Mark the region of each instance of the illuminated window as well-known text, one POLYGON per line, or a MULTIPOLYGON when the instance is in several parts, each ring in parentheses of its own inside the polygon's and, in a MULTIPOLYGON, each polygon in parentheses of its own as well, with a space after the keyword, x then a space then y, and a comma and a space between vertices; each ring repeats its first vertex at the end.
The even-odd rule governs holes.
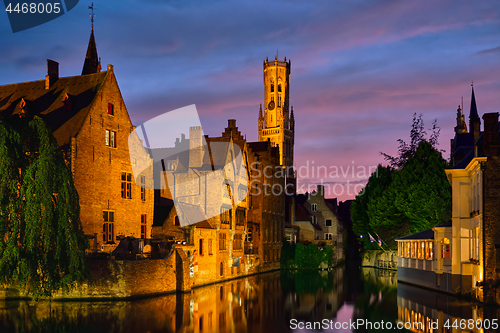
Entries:
POLYGON ((107 130, 105 132, 105 140, 106 146, 113 147, 111 148, 116 148, 116 133, 115 131, 107 130))
POLYGON ((448 238, 444 238, 441 242, 441 258, 449 259, 450 257, 450 242, 448 238))

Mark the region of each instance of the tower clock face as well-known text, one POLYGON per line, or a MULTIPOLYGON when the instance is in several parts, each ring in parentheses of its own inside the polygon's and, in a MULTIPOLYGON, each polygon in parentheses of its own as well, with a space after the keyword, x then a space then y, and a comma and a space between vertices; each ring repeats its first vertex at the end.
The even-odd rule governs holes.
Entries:
POLYGON ((275 108, 275 104, 274 101, 270 101, 272 102, 269 102, 268 107, 269 110, 273 110, 275 108))

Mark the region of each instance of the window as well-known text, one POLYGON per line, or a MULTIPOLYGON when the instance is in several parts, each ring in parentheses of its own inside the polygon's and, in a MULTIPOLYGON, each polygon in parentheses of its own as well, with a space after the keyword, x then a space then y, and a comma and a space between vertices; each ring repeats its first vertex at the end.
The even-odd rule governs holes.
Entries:
POLYGON ((278 85, 278 92, 282 92, 282 87, 280 82, 278 85))
POLYGON ((200 239, 199 242, 199 252, 200 256, 204 255, 203 248, 203 239, 200 239))
POLYGON ((132 186, 131 179, 131 173, 122 172, 121 179, 121 197, 125 199, 131 199, 131 184, 132 186))
POLYGON ((212 251, 212 239, 208 239, 208 246, 207 244, 208 251, 208 255, 212 255, 213 254, 212 251))
POLYGON ((113 147, 111 148, 116 148, 116 133, 115 131, 107 130, 105 131, 106 139, 105 137, 106 146, 113 147))
POLYGON ((145 188, 146 190, 145 182, 146 184, 145 177, 146 176, 142 176, 140 177, 141 185, 141 199, 142 201, 146 201, 146 193, 145 188))
POLYGON ((311 208, 312 212, 316 212, 317 210, 317 204, 311 204, 311 208))
POLYGON ((252 234, 253 232, 252 227, 248 227, 247 229, 246 240, 248 242, 252 242, 253 239, 252 234))
POLYGON ((333 240, 333 233, 325 233, 325 240, 333 240))
POLYGON ((426 259, 431 260, 433 260, 433 243, 431 242, 427 242, 426 247, 426 259))
POLYGON ((234 235, 233 244, 233 250, 241 250, 242 248, 242 243, 243 235, 241 234, 236 234, 234 235))
MULTIPOLYGON (((223 276, 224 274, 224 269, 223 262, 221 262, 220 265, 220 276, 223 276)), ((221 301, 223 298, 223 288, 222 286, 220 290, 221 296, 221 301)))
POLYGON ((239 226, 244 226, 245 224, 245 211, 241 209, 237 209, 236 214, 236 225, 239 226))
POLYGON ((281 106, 281 96, 278 96, 278 106, 281 106))
POLYGON ((66 94, 63 99, 64 111, 69 112, 67 111, 71 111, 71 102, 68 95, 66 94))
POLYGON ((330 219, 326 219, 325 223, 326 227, 331 227, 332 225, 332 220, 330 219))
POLYGON ((226 234, 224 233, 219 233, 219 250, 221 251, 225 251, 226 249, 226 234))
POLYGON ((175 226, 180 226, 180 224, 178 216, 175 216, 174 222, 175 220, 175 226))
POLYGON ((199 319, 199 330, 200 332, 203 331, 203 315, 201 315, 199 319))
POLYGON ((113 242, 114 240, 114 212, 112 211, 103 211, 103 243, 113 242))
POLYGON ((147 228, 146 219, 146 214, 142 214, 141 217, 141 239, 145 239, 146 237, 146 226, 147 228))
POLYGON ((311 215, 311 220, 313 224, 316 224, 317 222, 317 217, 313 215, 312 217, 311 215))
POLYGON ((274 92, 274 83, 271 83, 270 88, 270 92, 274 92))
POLYGON ((441 242, 441 258, 449 259, 450 257, 450 242, 448 238, 444 238, 441 242))
POLYGON ((110 103, 108 103, 108 114, 110 115, 114 115, 114 105, 110 103))
POLYGON ((230 209, 223 207, 221 209, 221 214, 220 216, 222 225, 225 225, 230 227, 231 223, 231 209, 229 208, 230 209))
POLYGON ((244 202, 246 201, 247 193, 247 189, 245 188, 241 187, 238 189, 238 193, 239 199, 240 201, 244 202))

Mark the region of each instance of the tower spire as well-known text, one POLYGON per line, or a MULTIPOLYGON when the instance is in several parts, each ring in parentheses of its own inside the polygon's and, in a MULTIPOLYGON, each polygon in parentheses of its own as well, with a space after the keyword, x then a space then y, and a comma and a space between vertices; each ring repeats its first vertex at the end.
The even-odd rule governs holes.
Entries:
POLYGON ((82 72, 82 75, 92 74, 100 72, 100 59, 98 58, 96 45, 94 36, 93 25, 95 15, 93 11, 94 7, 92 2, 92 6, 89 6, 92 12, 90 15, 91 19, 91 32, 89 42, 82 72))

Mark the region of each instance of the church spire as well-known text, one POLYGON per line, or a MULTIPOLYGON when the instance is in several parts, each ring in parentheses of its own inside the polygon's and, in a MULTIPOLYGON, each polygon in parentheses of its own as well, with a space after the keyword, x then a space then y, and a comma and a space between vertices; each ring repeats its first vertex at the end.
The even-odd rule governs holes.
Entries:
POLYGON ((469 125, 469 129, 473 136, 474 143, 476 143, 479 138, 480 134, 480 120, 477 109, 473 85, 472 83, 472 88, 471 103, 470 108, 469 125))
POLYGON ((95 13, 94 15, 93 11, 93 2, 91 7, 90 5, 89 7, 92 11, 91 15, 90 13, 92 26, 91 27, 91 33, 89 42, 85 59, 84 65, 82 71, 82 75, 92 74, 100 72, 100 59, 98 58, 96 45, 94 36, 93 25, 95 13))

